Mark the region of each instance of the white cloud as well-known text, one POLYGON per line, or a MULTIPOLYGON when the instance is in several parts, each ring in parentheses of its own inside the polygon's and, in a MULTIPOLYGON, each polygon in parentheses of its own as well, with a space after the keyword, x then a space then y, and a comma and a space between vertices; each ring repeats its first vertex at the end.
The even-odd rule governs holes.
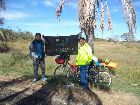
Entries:
POLYGON ((7 2, 7 8, 18 9, 24 9, 26 7, 24 3, 17 3, 13 2, 15 3, 10 3, 8 4, 7 2))
POLYGON ((22 25, 20 26, 31 27, 37 27, 43 29, 44 29, 48 28, 46 29, 51 28, 55 28, 66 27, 67 25, 67 27, 71 26, 69 27, 73 26, 77 26, 80 24, 78 22, 72 21, 67 21, 61 22, 57 21, 55 22, 9 22, 9 24, 13 24, 17 26, 22 25))
POLYGON ((64 23, 63 21, 61 25, 64 26, 78 26, 80 24, 78 22, 70 21, 64 21, 64 23))
POLYGON ((15 20, 16 19, 23 18, 31 16, 30 14, 29 16, 29 14, 17 11, 14 11, 10 12, 2 13, 2 17, 6 18, 4 19, 13 20, 14 19, 15 20))
POLYGON ((45 0, 44 3, 47 7, 56 7, 56 3, 50 0, 45 0))
POLYGON ((110 12, 113 13, 119 12, 119 9, 117 8, 112 9, 110 12))
POLYGON ((34 0, 35 1, 31 1, 32 6, 37 6, 38 4, 38 2, 34 0))
POLYGON ((74 9, 78 7, 78 3, 76 2, 69 2, 65 5, 67 5, 72 8, 74 8, 74 9))

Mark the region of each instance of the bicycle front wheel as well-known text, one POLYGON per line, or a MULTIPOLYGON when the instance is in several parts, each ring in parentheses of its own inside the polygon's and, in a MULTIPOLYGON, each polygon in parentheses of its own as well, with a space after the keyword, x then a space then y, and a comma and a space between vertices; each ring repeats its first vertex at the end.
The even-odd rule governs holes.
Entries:
POLYGON ((67 66, 60 65, 55 69, 54 73, 54 77, 57 78, 61 78, 66 77, 66 74, 69 69, 67 66))
POLYGON ((98 77, 97 81, 98 80, 97 82, 101 84, 100 85, 108 87, 111 85, 111 80, 112 82, 111 77, 109 74, 110 73, 104 72, 99 72, 98 77))

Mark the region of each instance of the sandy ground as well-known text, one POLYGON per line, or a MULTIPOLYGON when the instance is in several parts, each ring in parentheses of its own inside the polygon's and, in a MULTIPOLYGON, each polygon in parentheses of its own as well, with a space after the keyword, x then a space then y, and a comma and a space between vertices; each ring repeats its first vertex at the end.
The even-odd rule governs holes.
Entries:
POLYGON ((124 93, 117 91, 118 92, 108 91, 104 91, 93 88, 92 90, 83 91, 82 89, 76 86, 69 88, 67 88, 65 84, 56 84, 51 81, 51 80, 47 82, 49 83, 44 83, 41 81, 36 82, 38 83, 32 84, 31 79, 27 78, 16 78, 0 76, 0 105, 140 105, 140 97, 133 95, 135 94, 129 93, 124 93))

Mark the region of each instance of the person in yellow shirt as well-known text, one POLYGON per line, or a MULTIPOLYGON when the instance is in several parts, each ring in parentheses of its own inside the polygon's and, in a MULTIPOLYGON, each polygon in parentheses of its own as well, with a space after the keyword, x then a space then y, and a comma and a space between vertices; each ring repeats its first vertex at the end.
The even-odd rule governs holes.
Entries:
POLYGON ((85 39, 84 38, 80 38, 79 40, 80 48, 78 50, 78 54, 76 58, 76 64, 79 65, 80 69, 80 83, 83 88, 84 89, 88 89, 88 73, 89 65, 92 60, 92 58, 93 56, 91 47, 87 44, 85 39))

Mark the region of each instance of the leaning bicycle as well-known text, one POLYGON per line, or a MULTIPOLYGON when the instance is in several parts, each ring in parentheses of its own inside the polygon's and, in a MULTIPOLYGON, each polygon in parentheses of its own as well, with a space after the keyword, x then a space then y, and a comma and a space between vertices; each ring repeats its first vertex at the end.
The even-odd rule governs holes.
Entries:
POLYGON ((66 77, 66 74, 69 69, 70 69, 70 65, 68 61, 70 60, 70 55, 66 54, 67 53, 63 53, 59 55, 55 60, 55 62, 59 65, 55 68, 54 72, 54 76, 56 79, 59 78, 66 77))
MULTIPOLYGON (((69 81, 73 80, 71 81, 76 80, 80 81, 79 77, 80 73, 78 65, 73 65, 68 62, 70 59, 70 55, 66 54, 67 53, 62 53, 62 54, 58 56, 55 60, 56 63, 59 64, 58 67, 57 66, 54 72, 54 76, 56 79, 63 78, 67 80, 67 82, 71 82, 69 81)), ((92 61, 89 67, 88 77, 89 81, 89 83, 90 85, 99 86, 109 87, 111 84, 112 80, 110 74, 107 72, 106 71, 105 67, 101 65, 96 65, 96 63, 92 61)))
MULTIPOLYGON (((96 86, 105 87, 109 87, 111 84, 111 80, 112 82, 110 74, 107 72, 106 71, 105 67, 100 65, 99 67, 99 65, 97 66, 94 62, 92 63, 91 63, 89 67, 88 76, 89 83, 92 87, 92 85, 96 86)), ((76 80, 80 81, 79 77, 80 73, 79 68, 77 65, 70 65, 70 70, 69 68, 66 75, 68 83, 69 82, 74 80, 72 79, 78 79, 76 80)))
POLYGON ((110 74, 107 72, 106 71, 106 67, 105 67, 101 65, 96 65, 93 61, 93 63, 94 64, 90 65, 89 72, 89 80, 90 84, 94 84, 94 86, 105 87, 109 87, 111 85, 112 81, 110 74))

